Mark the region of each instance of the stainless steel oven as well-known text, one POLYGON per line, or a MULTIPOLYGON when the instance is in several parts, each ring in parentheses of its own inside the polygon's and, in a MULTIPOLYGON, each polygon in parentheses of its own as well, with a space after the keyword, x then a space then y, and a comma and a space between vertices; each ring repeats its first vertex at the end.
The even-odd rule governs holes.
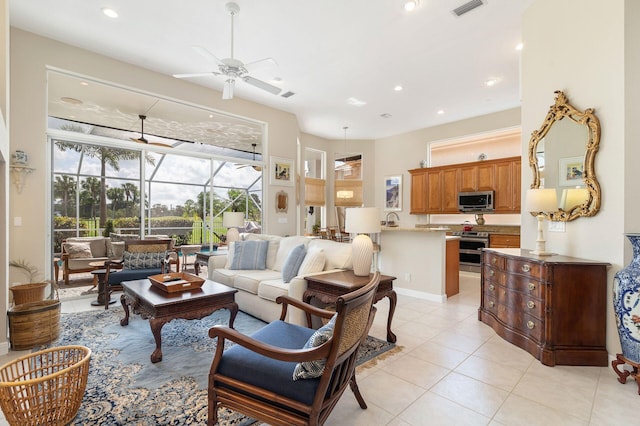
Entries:
POLYGON ((460 237, 459 262, 461 271, 480 272, 481 258, 481 249, 489 247, 489 232, 467 231, 456 231, 451 234, 460 237))

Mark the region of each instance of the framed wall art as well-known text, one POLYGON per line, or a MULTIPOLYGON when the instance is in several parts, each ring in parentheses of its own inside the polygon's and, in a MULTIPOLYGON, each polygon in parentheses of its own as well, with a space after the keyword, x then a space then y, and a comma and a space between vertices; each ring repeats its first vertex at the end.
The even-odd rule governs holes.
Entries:
POLYGON ((559 186, 579 186, 583 185, 584 165, 584 156, 577 156, 575 157, 567 157, 559 159, 559 186))
POLYGON ((385 211, 402 211, 402 175, 396 175, 394 176, 386 176, 384 181, 385 193, 385 211))
POLYGON ((271 156, 270 159, 270 185, 287 186, 294 186, 294 181, 295 173, 293 160, 271 156))

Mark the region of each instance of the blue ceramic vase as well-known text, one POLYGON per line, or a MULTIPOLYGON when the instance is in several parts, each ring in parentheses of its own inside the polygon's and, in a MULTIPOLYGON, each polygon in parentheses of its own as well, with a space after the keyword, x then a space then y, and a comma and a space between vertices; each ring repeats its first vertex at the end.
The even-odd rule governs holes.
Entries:
POLYGON ((613 300, 616 319, 622 350, 623 356, 628 360, 635 363, 640 363, 640 234, 625 234, 632 245, 633 251, 633 258, 630 264, 615 274, 613 286, 613 300))

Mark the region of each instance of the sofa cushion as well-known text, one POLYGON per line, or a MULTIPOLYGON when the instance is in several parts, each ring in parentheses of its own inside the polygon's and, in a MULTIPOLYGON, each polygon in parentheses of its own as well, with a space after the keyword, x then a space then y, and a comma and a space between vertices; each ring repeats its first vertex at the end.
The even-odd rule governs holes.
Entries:
POLYGON ((290 252, 288 257, 283 264, 282 273, 283 283, 289 283, 294 277, 298 275, 298 271, 301 265, 305 258, 307 252, 304 244, 302 244, 297 246, 290 252))
POLYGON ((338 269, 353 269, 352 255, 351 251, 352 249, 351 244, 338 242, 330 240, 314 239, 309 244, 309 249, 314 248, 320 248, 324 249, 326 259, 325 270, 338 269))
POLYGON ((310 247, 298 271, 298 275, 305 276, 314 273, 320 272, 324 270, 326 259, 325 254, 323 249, 319 248, 314 248, 310 247))
MULTIPOLYGON (((320 359, 318 360, 307 361, 297 364, 293 373, 293 380, 317 378, 322 375, 326 361, 325 359, 320 359)), ((309 339, 305 344, 303 349, 315 348, 320 346, 329 340, 333 335, 335 323, 337 317, 337 313, 332 316, 332 317, 328 323, 320 328, 311 335, 309 339)))
POLYGON ((229 269, 236 270, 264 270, 266 267, 266 259, 269 242, 267 241, 238 241, 234 242, 234 249, 233 258, 229 269))
POLYGON ((70 259, 92 258, 91 246, 89 242, 69 242, 65 244, 65 250, 68 255, 70 259))
POLYGON ((162 268, 164 260, 167 256, 167 252, 133 252, 125 251, 123 255, 123 269, 134 270, 156 268, 162 268))
POLYGON ((97 236, 95 237, 71 237, 66 239, 65 244, 72 243, 89 243, 91 248, 91 257, 107 257, 106 238, 101 236, 97 236))
POLYGON ((275 263, 280 241, 283 237, 275 235, 261 234, 243 234, 244 238, 244 241, 248 241, 265 240, 269 242, 266 261, 266 269, 273 269, 275 263))
POLYGON ((241 270, 243 271, 231 270, 237 273, 233 279, 233 287, 254 294, 258 294, 258 287, 261 282, 265 280, 276 279, 280 278, 281 274, 279 272, 270 270, 241 270))
POLYGON ((213 270, 213 275, 209 278, 212 280, 230 287, 234 287, 234 279, 238 272, 239 271, 231 270, 227 268, 217 268, 213 270))
POLYGON ((125 241, 111 241, 111 239, 106 239, 107 249, 107 256, 111 259, 120 259, 123 257, 125 241))
POLYGON ((258 293, 257 293, 260 298, 275 302, 278 296, 287 296, 289 292, 289 283, 284 283, 281 278, 278 279, 264 280, 259 283, 258 289, 258 293))
POLYGON ((302 243, 306 248, 309 243, 309 238, 302 236, 292 236, 290 237, 285 237, 280 240, 279 247, 277 252, 276 259, 273 269, 277 271, 282 271, 283 266, 291 251, 302 243))

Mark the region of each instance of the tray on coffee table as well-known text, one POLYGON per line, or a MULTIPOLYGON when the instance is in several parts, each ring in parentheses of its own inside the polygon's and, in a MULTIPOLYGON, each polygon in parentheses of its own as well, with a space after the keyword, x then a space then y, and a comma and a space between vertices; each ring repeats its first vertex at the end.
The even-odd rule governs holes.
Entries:
POLYGON ((150 276, 148 278, 152 285, 165 292, 172 293, 201 288, 205 280, 193 274, 185 272, 176 272, 174 273, 169 273, 150 276))

